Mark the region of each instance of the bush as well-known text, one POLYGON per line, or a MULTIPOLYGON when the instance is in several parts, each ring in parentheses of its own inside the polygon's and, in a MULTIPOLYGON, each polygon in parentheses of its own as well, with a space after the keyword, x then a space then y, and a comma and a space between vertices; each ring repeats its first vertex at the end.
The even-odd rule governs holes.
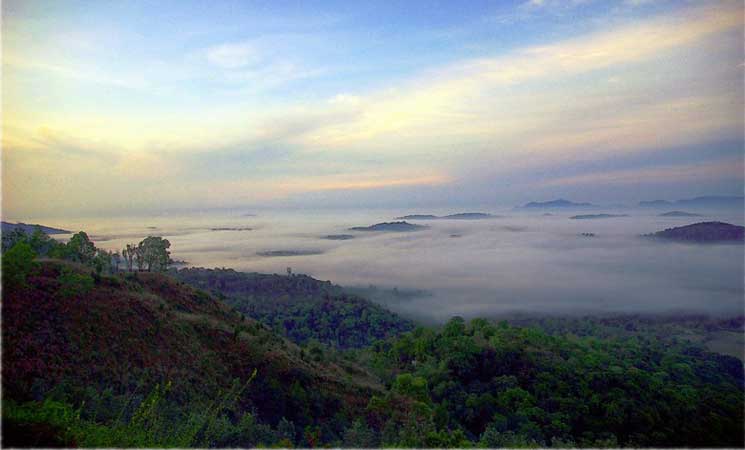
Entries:
POLYGON ((90 275, 84 274, 79 274, 74 272, 68 268, 63 268, 57 279, 60 283, 59 294, 64 298, 69 298, 78 294, 82 295, 87 293, 94 287, 94 280, 90 275))
POLYGON ((26 278, 36 266, 34 259, 36 255, 29 244, 24 241, 19 241, 12 246, 9 250, 2 255, 2 270, 3 284, 6 286, 19 286, 25 284, 26 278))

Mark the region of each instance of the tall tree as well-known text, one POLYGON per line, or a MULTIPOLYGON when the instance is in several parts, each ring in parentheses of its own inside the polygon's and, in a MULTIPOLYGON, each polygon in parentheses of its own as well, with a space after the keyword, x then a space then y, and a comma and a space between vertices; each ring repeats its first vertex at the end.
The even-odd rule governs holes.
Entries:
POLYGON ((171 262, 169 249, 171 243, 166 239, 161 238, 161 237, 149 236, 138 245, 138 255, 142 260, 147 271, 163 271, 167 270, 168 264, 171 262))
POLYGON ((126 247, 122 251, 122 256, 126 262, 127 270, 131 272, 133 270, 134 260, 136 253, 136 247, 132 244, 126 244, 126 247))
POLYGON ((96 254, 96 247, 85 232, 81 231, 71 238, 67 245, 69 258, 84 264, 90 264, 96 254))

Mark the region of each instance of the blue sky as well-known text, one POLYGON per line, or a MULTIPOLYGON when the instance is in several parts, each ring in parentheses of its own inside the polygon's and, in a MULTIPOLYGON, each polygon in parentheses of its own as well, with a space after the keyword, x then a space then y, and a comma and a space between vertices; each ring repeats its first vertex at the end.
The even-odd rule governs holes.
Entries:
POLYGON ((566 197, 598 202, 633 202, 647 198, 649 189, 664 198, 743 192, 743 9, 740 1, 698 2, 650 0, 556 0, 503 2, 219 2, 155 1, 45 2, 5 0, 3 7, 3 210, 15 216, 184 208, 302 205, 307 206, 481 204, 507 205, 534 199, 566 197))

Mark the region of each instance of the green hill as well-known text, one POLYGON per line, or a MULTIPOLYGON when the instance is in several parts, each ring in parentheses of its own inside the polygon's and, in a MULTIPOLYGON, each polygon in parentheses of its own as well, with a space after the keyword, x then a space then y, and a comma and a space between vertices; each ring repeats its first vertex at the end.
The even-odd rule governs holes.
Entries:
POLYGON ((43 260, 22 285, 5 285, 3 291, 3 370, 4 436, 11 441, 41 423, 54 423, 68 430, 59 437, 62 442, 99 446, 150 446, 154 445, 199 446, 251 446, 276 443, 283 438, 302 445, 339 440, 345 426, 364 409, 370 395, 382 389, 377 380, 350 362, 342 365, 323 361, 323 355, 311 355, 250 318, 245 318, 233 309, 209 295, 162 274, 140 273, 109 277, 91 275, 89 268, 68 262, 43 260), (77 407, 81 416, 75 426, 50 419, 58 411, 69 410, 72 418, 77 407), (148 409, 147 398, 162 396, 157 411, 148 409), (139 413, 150 417, 145 423, 136 422, 139 413))
POLYGON ((396 336, 413 328, 413 323, 362 297, 346 294, 342 288, 329 282, 320 281, 305 275, 277 275, 237 272, 231 269, 187 268, 171 272, 177 279, 196 287, 207 290, 219 296, 239 311, 273 328, 298 344, 304 344, 311 340, 316 340, 323 344, 343 349, 365 347, 380 339, 396 336))

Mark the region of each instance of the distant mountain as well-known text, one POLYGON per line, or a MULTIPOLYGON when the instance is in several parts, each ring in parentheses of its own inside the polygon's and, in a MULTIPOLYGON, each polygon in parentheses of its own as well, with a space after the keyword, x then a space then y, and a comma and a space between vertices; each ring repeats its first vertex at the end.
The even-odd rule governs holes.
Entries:
POLYGON ((472 212, 468 212, 466 213, 461 213, 449 215, 442 217, 442 219, 465 220, 475 220, 492 218, 497 217, 488 213, 472 212))
POLYGON ((721 222, 703 222, 685 226, 666 229, 646 236, 679 241, 698 242, 721 242, 725 241, 742 242, 745 238, 745 227, 730 224, 721 222))
POLYGON ((439 216, 424 214, 415 214, 411 215, 408 215, 394 218, 397 220, 435 220, 440 218, 439 216))
POLYGON ((668 207, 673 205, 673 203, 669 201, 665 200, 654 200, 650 201, 643 201, 639 202, 639 206, 642 207, 668 207))
POLYGON ((680 206, 695 207, 702 208, 725 207, 730 208, 734 207, 743 208, 745 205, 745 197, 739 196, 703 196, 687 199, 681 199, 673 202, 665 200, 642 201, 638 203, 640 207, 653 207, 660 208, 665 207, 667 208, 675 205, 680 206))
POLYGON ((744 204, 745 198, 741 196, 704 196, 695 198, 678 200, 675 204, 683 206, 706 207, 738 207, 742 208, 744 204))
POLYGON ((333 235, 327 235, 322 237, 322 239, 331 240, 347 240, 354 239, 355 235, 345 234, 335 234, 333 235))
POLYGON ((478 212, 467 212, 465 213, 460 213, 443 216, 429 215, 417 214, 398 217, 395 220, 438 220, 442 219, 451 220, 477 220, 498 217, 491 214, 478 212))
POLYGON ((399 221, 397 222, 388 222, 380 223, 365 227, 353 227, 348 229, 352 231, 359 231, 374 232, 378 231, 387 232, 403 232, 418 231, 427 228, 426 226, 411 224, 404 221, 399 221))
POLYGON ((625 214, 588 214, 586 215, 578 215, 570 217, 570 219, 576 219, 580 220, 591 219, 601 219, 610 218, 625 217, 629 216, 625 214))
POLYGON ((700 217, 703 215, 682 211, 672 211, 660 214, 661 217, 700 217))
POLYGON ((526 204, 521 208, 530 209, 538 209, 561 208, 584 208, 593 207, 594 205, 587 203, 578 203, 563 199, 558 199, 550 201, 542 202, 531 202, 526 204))
POLYGON ((257 256, 270 257, 278 257, 299 256, 318 255, 323 254, 323 251, 314 249, 306 250, 301 249, 299 250, 277 250, 257 252, 257 256))
POLYGON ((28 234, 33 233, 37 227, 41 229, 41 231, 47 234, 70 234, 71 231, 35 224, 28 224, 20 222, 15 224, 3 221, 2 222, 1 229, 3 234, 7 233, 11 233, 14 229, 19 229, 23 231, 28 234))

